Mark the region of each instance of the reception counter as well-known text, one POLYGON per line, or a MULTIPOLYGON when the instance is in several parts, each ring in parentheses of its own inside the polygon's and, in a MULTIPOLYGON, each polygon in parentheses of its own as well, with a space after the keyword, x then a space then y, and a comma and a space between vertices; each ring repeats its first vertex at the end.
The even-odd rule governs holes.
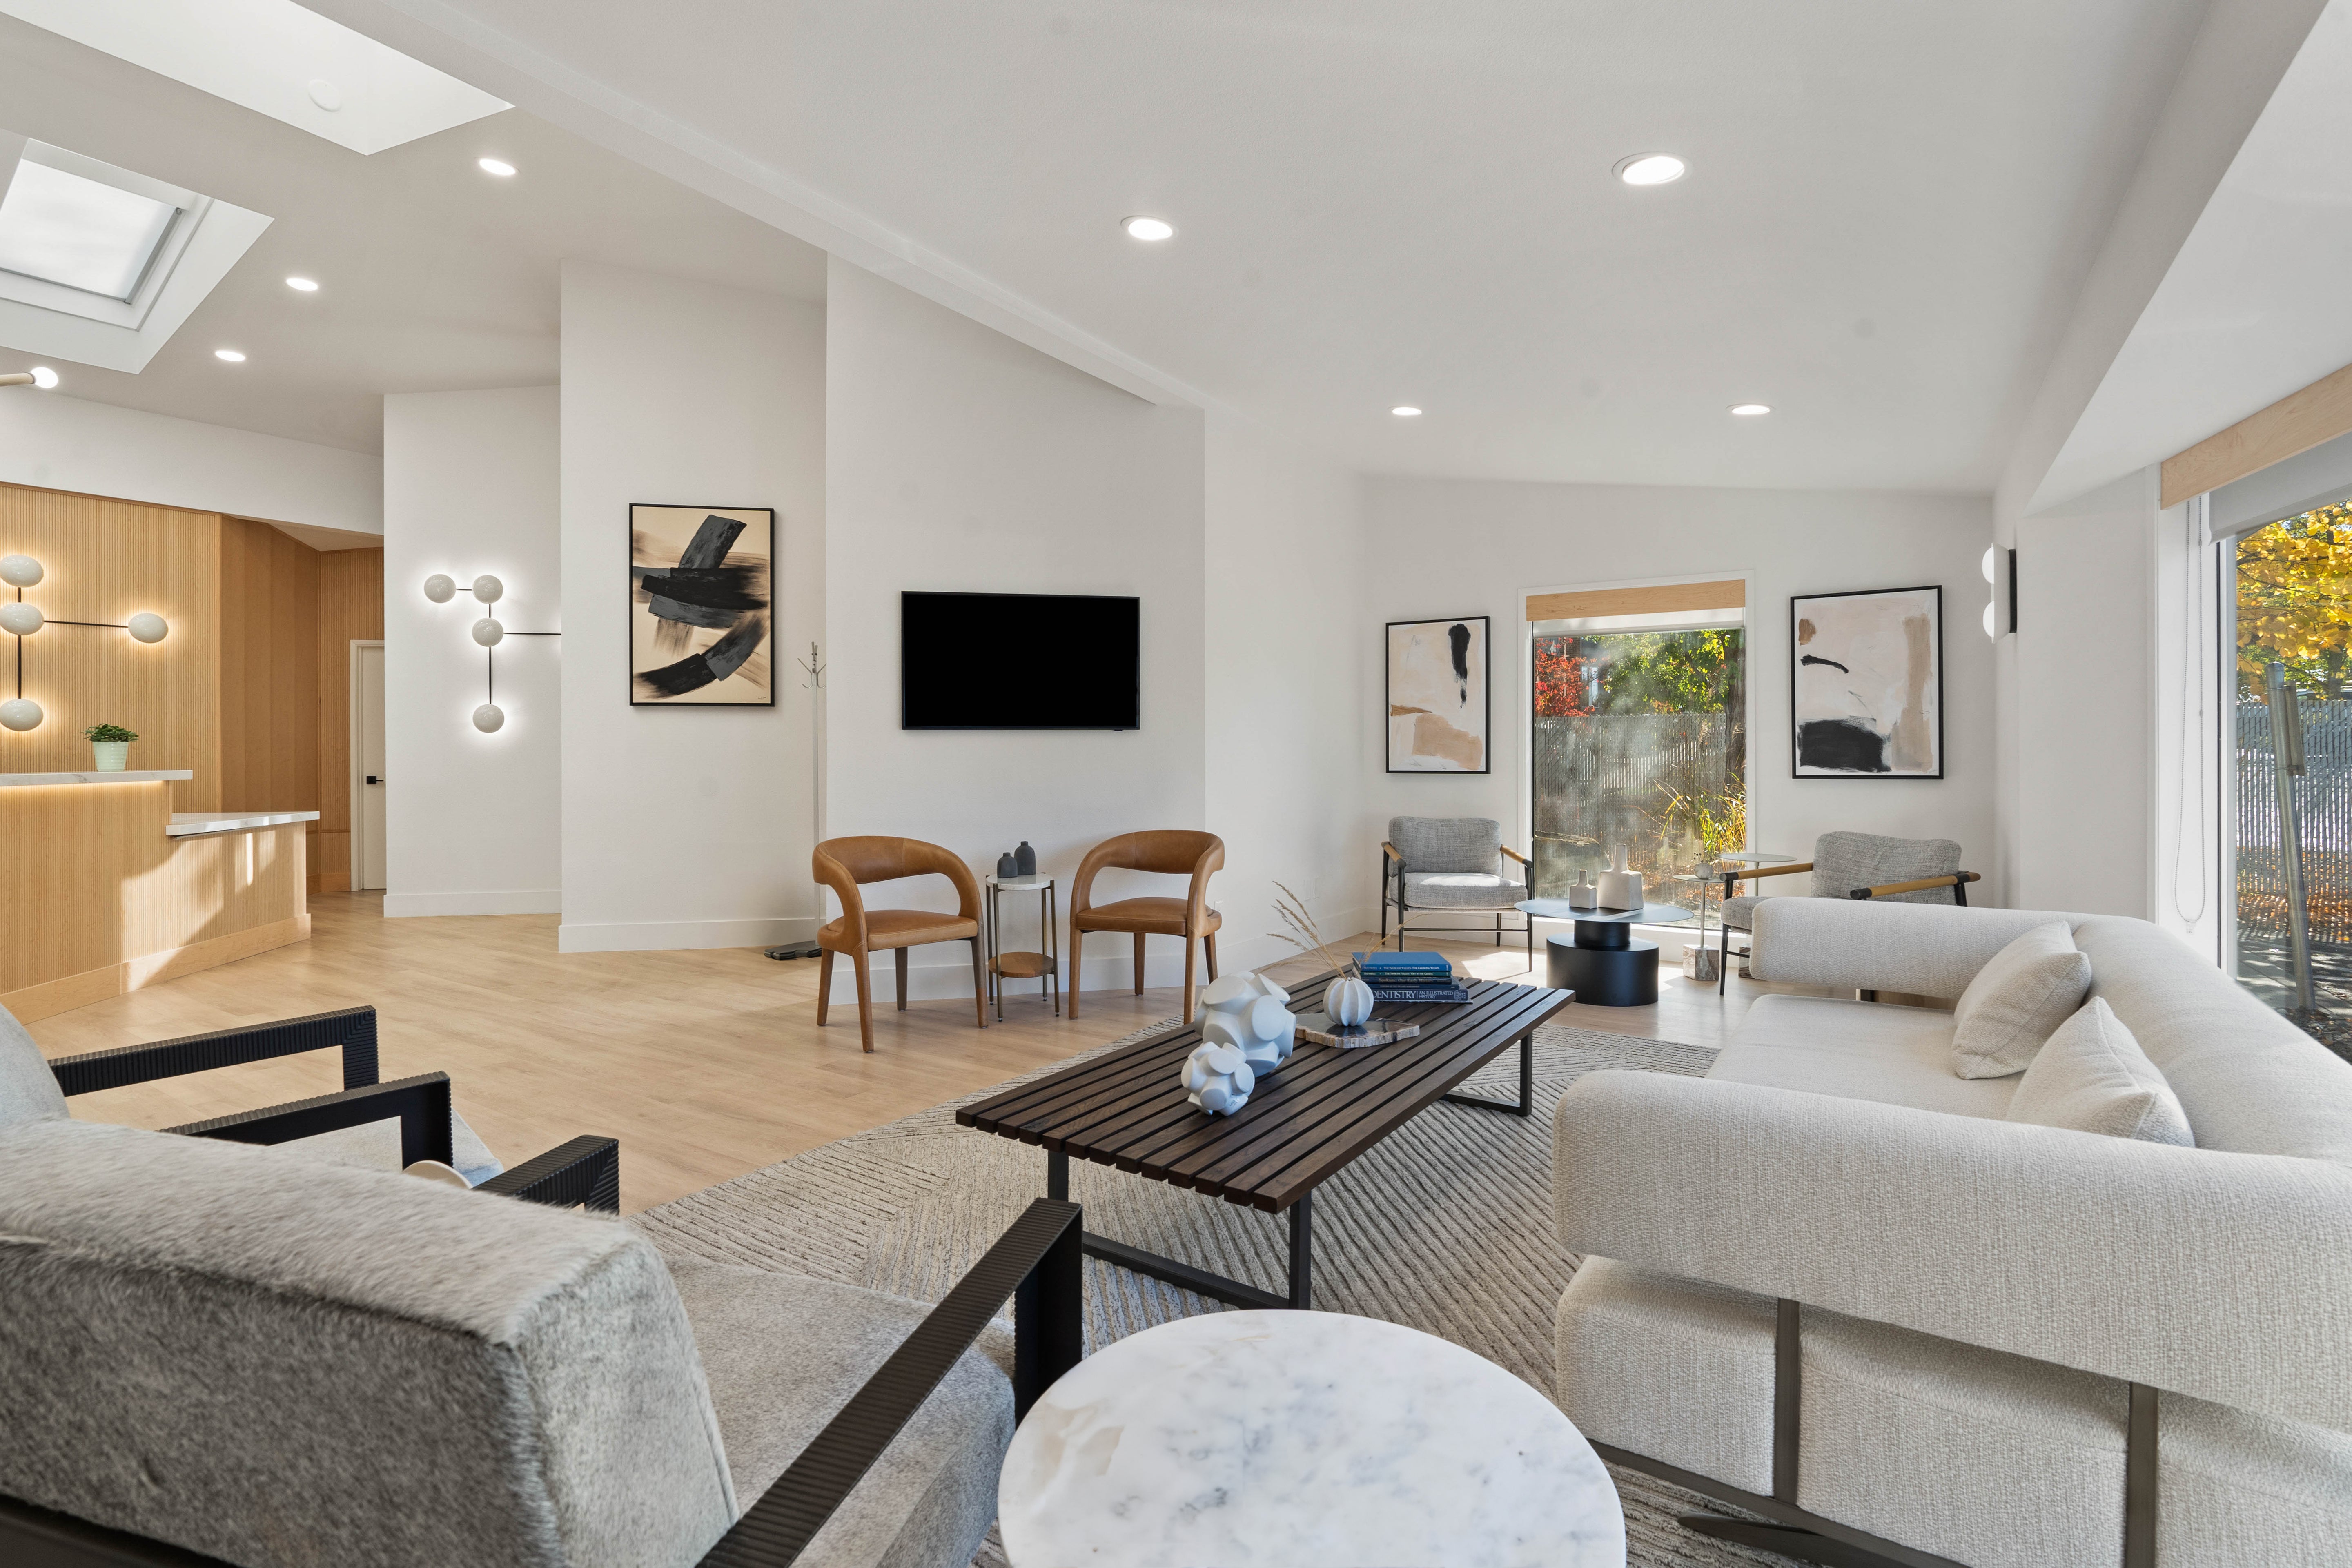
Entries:
POLYGON ((173 784, 193 778, 186 770, 0 774, 0 1000, 19 1020, 35 1020, 308 938, 304 827, 317 812, 172 812, 173 784))

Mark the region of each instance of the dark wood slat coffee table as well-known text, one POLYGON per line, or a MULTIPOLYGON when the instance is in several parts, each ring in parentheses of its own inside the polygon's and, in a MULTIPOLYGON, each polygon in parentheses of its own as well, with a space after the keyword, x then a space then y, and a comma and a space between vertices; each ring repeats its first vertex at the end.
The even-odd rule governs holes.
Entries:
MULTIPOLYGON (((1047 1195, 1066 1200, 1072 1155, 1289 1217, 1288 1292, 1283 1296, 1089 1232, 1083 1238, 1087 1253, 1243 1308, 1310 1307, 1312 1190, 1422 1110, 1442 1100, 1525 1116, 1532 1110, 1532 1033, 1574 999, 1564 990, 1478 981, 1464 1004, 1379 1008, 1380 1016, 1419 1023, 1421 1035, 1382 1046, 1346 1050, 1304 1043, 1233 1117, 1214 1117, 1191 1105, 1179 1084, 1181 1064, 1202 1038, 1196 1025, 1181 1026, 958 1110, 959 1124, 1047 1148, 1047 1195), (1515 1043, 1519 1047, 1519 1096, 1516 1104, 1453 1092, 1458 1084, 1515 1043)), ((1327 975, 1296 987, 1293 1012, 1317 1009, 1327 975)))

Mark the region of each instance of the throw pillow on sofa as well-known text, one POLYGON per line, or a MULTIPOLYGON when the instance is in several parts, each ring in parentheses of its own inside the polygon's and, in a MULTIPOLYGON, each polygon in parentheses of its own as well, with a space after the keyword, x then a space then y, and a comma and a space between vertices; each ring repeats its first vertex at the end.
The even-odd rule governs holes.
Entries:
POLYGON ((2103 999, 2093 997, 2052 1035, 2025 1070, 2006 1113, 2006 1120, 2191 1147, 2195 1140, 2182 1107, 2161 1073, 2103 999))
POLYGON ((2092 982, 2088 958, 2075 948, 2068 925, 2055 921, 2029 930, 2000 950, 1967 986, 1956 1006, 1952 1064, 1957 1076, 1965 1079, 1999 1078, 2023 1071, 2050 1036, 2080 1007, 2092 982))

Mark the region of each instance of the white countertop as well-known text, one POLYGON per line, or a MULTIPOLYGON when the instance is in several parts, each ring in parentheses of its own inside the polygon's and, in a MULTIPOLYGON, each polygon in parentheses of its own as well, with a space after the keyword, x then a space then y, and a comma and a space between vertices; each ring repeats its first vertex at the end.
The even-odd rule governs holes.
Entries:
POLYGON ((315 811, 294 811, 281 812, 247 811, 241 812, 173 813, 165 829, 167 838, 257 829, 318 820, 321 813, 315 811))
POLYGON ((1236 1568, 1336 1564, 1543 1563, 1551 1568, 1624 1568, 1626 1536, 1618 1496, 1598 1456, 1547 1395, 1469 1351, 1409 1328, 1330 1311, 1219 1311, 1157 1325, 1102 1348, 1055 1383, 1018 1427, 1000 1476, 1000 1520, 1006 1555, 1016 1567, 1179 1568, 1209 1563, 1236 1568))
POLYGON ((191 770, 128 770, 116 772, 95 771, 27 773, 0 773, 0 788, 104 784, 109 783, 187 781, 194 777, 191 770))

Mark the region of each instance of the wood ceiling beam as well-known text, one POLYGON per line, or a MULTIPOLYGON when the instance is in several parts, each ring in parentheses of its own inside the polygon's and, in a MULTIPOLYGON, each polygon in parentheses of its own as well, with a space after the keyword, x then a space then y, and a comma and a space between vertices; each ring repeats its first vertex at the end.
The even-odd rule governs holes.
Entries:
POLYGON ((2168 508, 2251 474, 2352 431, 2352 365, 2346 366, 2165 460, 2161 466, 2161 507, 2168 508))

